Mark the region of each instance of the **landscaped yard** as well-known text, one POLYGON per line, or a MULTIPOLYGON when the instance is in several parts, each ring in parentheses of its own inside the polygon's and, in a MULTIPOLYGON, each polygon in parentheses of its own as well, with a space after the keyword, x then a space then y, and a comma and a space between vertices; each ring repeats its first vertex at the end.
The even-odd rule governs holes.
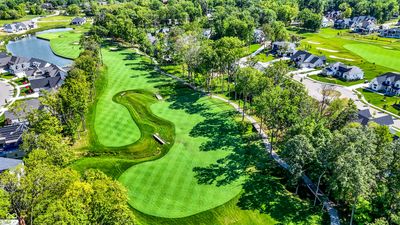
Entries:
MULTIPOLYGON (((339 61, 349 65, 354 65, 360 67, 365 72, 365 79, 357 81, 355 82, 337 82, 343 85, 350 86, 358 83, 362 83, 366 79, 370 80, 386 72, 395 71, 400 71, 399 55, 400 47, 400 42, 392 39, 379 38, 375 36, 364 36, 352 34, 345 30, 338 30, 327 28, 328 29, 323 29, 318 33, 310 33, 300 34, 306 39, 302 39, 300 48, 307 50, 315 54, 327 56, 328 62, 334 62, 339 61)), ((313 77, 316 79, 323 81, 327 81, 331 83, 338 83, 333 80, 327 80, 320 77, 313 77)))
POLYGON ((397 109, 392 106, 395 104, 400 104, 400 97, 394 96, 385 96, 381 94, 377 93, 364 89, 356 89, 361 93, 362 93, 366 100, 370 103, 376 106, 396 114, 400 116, 400 110, 397 109))

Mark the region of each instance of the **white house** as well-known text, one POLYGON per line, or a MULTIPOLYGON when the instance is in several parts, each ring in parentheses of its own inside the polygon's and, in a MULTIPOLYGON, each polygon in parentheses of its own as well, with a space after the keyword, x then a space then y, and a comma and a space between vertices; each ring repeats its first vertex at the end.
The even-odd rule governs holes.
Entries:
POLYGON ((15 33, 28 30, 31 29, 37 28, 37 26, 36 22, 32 21, 27 21, 23 22, 17 22, 10 24, 5 24, 3 27, 4 31, 8 33, 15 33))
POLYGON ((354 80, 359 80, 364 78, 364 73, 359 67, 353 66, 348 66, 342 63, 338 62, 331 64, 325 68, 323 69, 322 74, 328 76, 334 76, 347 81, 354 80))
POLYGON ((265 41, 265 37, 266 37, 264 32, 260 29, 255 29, 254 31, 253 38, 253 42, 256 43, 263 43, 265 41))
POLYGON ((82 25, 86 23, 86 19, 85 17, 81 18, 79 17, 74 18, 71 22, 71 25, 82 25))
POLYGON ((375 91, 382 92, 388 95, 400 95, 400 73, 389 72, 377 77, 370 82, 369 88, 375 91))
POLYGON ((280 57, 284 57, 291 56, 296 52, 296 45, 295 43, 287 42, 281 41, 283 42, 273 42, 271 45, 271 53, 280 57))
POLYGON ((326 57, 324 56, 317 56, 310 53, 306 51, 300 50, 296 52, 291 56, 291 61, 295 63, 298 68, 311 68, 322 67, 326 62, 326 57))

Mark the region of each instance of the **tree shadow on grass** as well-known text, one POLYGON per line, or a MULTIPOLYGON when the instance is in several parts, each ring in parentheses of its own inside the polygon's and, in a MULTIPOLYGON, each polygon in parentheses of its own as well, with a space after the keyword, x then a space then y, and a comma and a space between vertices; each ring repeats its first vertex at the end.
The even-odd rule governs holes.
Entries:
POLYGON ((243 188, 243 192, 239 199, 238 206, 244 210, 254 210, 269 215, 282 224, 294 223, 295 224, 308 224, 312 223, 313 217, 317 215, 316 219, 320 213, 306 201, 304 201, 292 194, 282 185, 281 175, 282 171, 266 152, 264 146, 257 133, 253 132, 251 124, 247 123, 239 123, 234 120, 235 114, 231 112, 226 112, 215 114, 209 114, 205 120, 194 127, 190 134, 195 137, 203 136, 210 138, 207 142, 201 145, 201 151, 226 150, 231 151, 226 157, 219 159, 214 163, 205 167, 197 167, 193 169, 196 178, 199 184, 222 186, 230 184, 234 182, 241 181, 243 188))
POLYGON ((200 147, 200 150, 204 151, 223 150, 231 150, 240 147, 242 142, 241 138, 242 126, 234 120, 234 116, 238 114, 234 110, 230 110, 219 113, 215 113, 205 112, 201 114, 206 118, 203 122, 197 124, 191 131, 189 135, 193 137, 207 137, 210 139, 208 141, 203 143, 200 147))

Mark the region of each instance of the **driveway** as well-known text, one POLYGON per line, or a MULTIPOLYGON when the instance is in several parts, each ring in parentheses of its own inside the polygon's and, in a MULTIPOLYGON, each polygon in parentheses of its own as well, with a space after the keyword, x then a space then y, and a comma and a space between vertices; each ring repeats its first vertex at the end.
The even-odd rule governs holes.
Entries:
POLYGON ((5 106, 8 101, 10 101, 13 96, 14 92, 14 87, 11 85, 3 81, 0 81, 0 109, 1 109, 5 106))

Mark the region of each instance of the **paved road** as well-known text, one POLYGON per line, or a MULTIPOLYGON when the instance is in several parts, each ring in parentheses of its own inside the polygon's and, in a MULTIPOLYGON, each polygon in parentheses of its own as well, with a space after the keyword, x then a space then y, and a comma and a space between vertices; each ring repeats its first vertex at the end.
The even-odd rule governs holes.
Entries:
POLYGON ((0 108, 3 108, 6 104, 6 103, 10 101, 13 96, 14 92, 12 91, 14 90, 13 86, 3 81, 0 81, 0 108))
MULTIPOLYGON (((293 73, 293 79, 300 82, 305 86, 308 91, 309 95, 316 99, 320 101, 322 100, 322 96, 321 92, 324 86, 329 86, 333 88, 341 94, 340 98, 345 98, 352 99, 355 103, 358 109, 361 110, 365 109, 369 109, 373 117, 377 118, 389 115, 387 114, 369 106, 369 105, 360 100, 354 90, 367 86, 367 84, 360 84, 348 87, 324 83, 320 82, 307 78, 308 75, 318 74, 322 71, 317 71, 313 71, 299 74, 300 73, 293 73)), ((394 121, 394 128, 400 128, 400 119, 393 117, 394 121)))

